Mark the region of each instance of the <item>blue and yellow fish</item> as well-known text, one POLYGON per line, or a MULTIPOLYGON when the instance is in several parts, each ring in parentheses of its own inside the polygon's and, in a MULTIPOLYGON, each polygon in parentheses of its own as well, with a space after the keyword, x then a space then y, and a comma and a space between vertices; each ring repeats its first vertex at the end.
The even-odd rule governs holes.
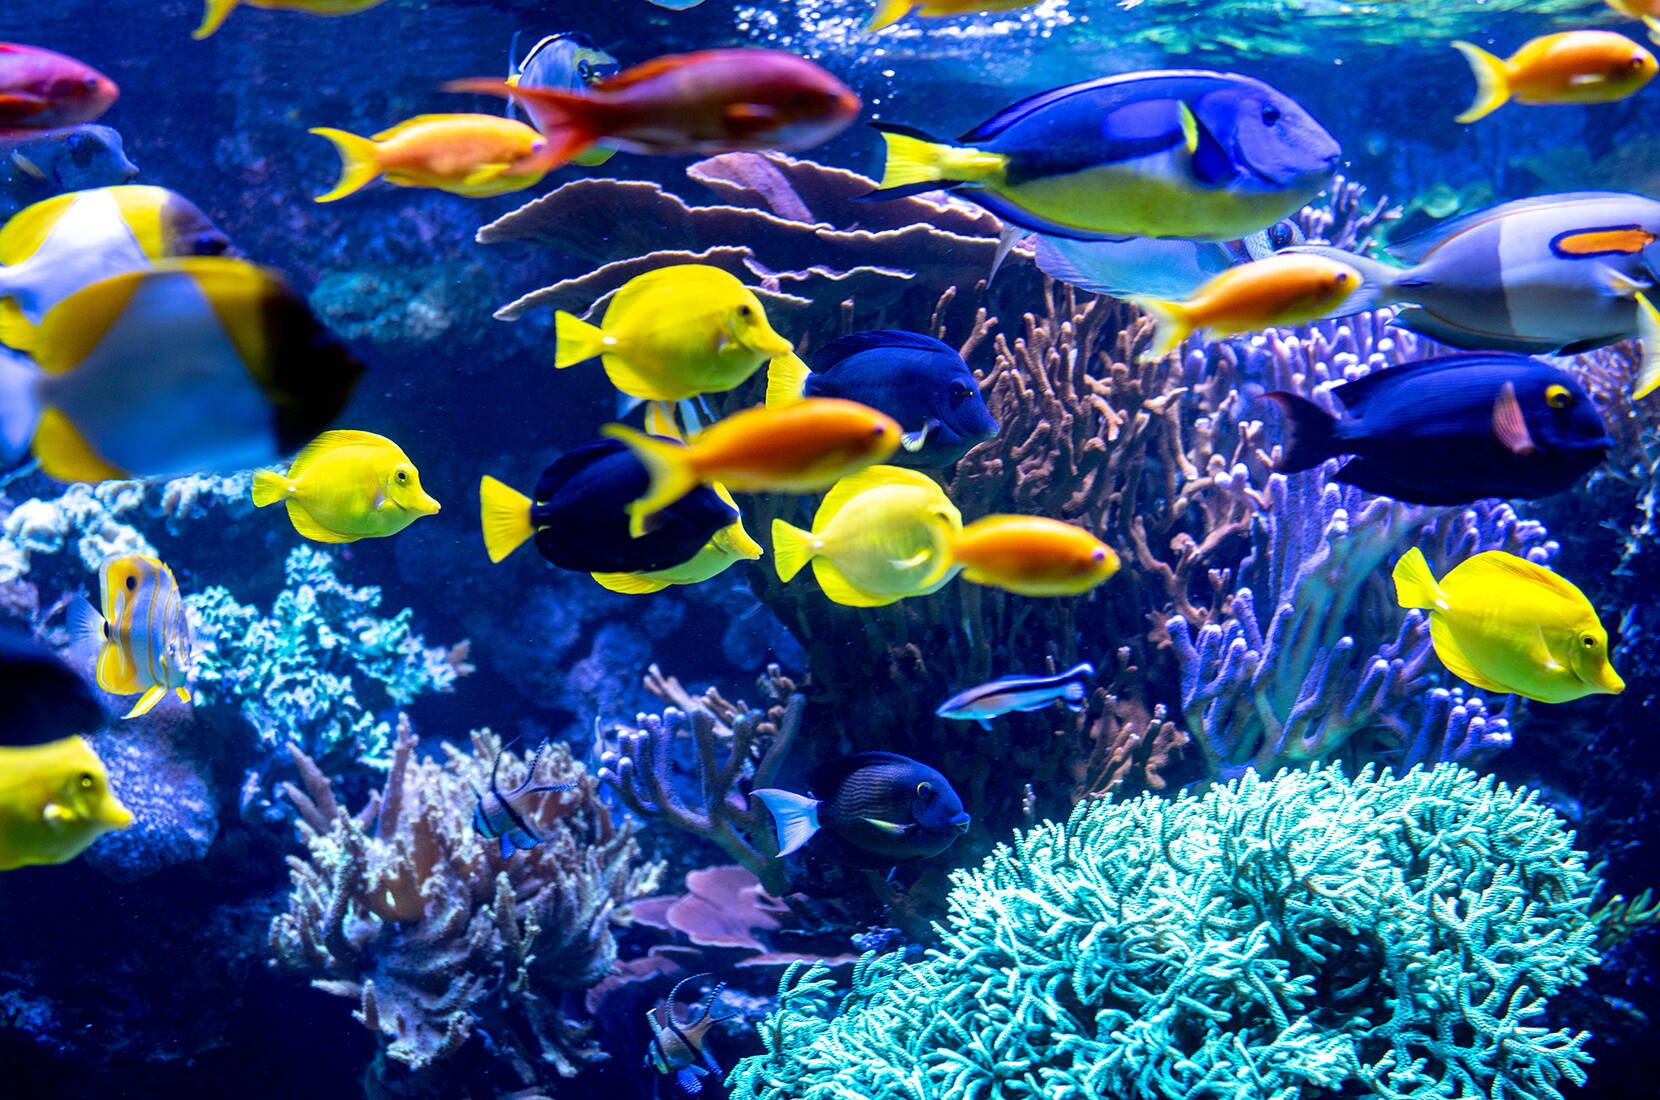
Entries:
POLYGON ((524 781, 510 791, 502 792, 498 785, 498 774, 504 750, 499 749, 492 767, 488 791, 476 792, 476 801, 473 824, 475 830, 482 838, 498 840, 500 857, 507 860, 515 850, 529 850, 537 846, 544 838, 531 820, 524 803, 532 796, 571 789, 576 783, 532 786, 535 775, 548 743, 544 741, 530 759, 524 781))
POLYGON ((985 731, 993 729, 991 719, 1015 711, 1024 712, 1042 710, 1058 700, 1075 712, 1083 711, 1088 681, 1095 676, 1095 668, 1090 662, 1082 662, 1065 671, 1051 676, 1005 676, 968 689, 948 699, 936 709, 935 714, 942 718, 977 721, 985 731))
POLYGON ((95 676, 100 687, 116 695, 143 693, 124 718, 147 714, 169 690, 189 703, 193 637, 185 605, 171 569, 160 561, 140 554, 110 559, 101 570, 102 615, 83 599, 72 607, 73 630, 77 636, 96 641, 99 647, 95 676))

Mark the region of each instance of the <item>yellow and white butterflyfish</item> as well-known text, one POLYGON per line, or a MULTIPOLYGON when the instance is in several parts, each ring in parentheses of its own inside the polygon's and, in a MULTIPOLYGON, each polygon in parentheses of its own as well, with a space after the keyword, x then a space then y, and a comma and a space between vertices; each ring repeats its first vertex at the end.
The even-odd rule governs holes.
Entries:
POLYGON ((157 559, 140 555, 129 555, 108 560, 101 569, 101 614, 82 599, 71 610, 74 634, 98 645, 96 681, 104 690, 121 695, 141 694, 139 699, 124 717, 129 718, 148 713, 169 690, 188 703, 193 644, 193 637, 185 605, 171 569, 157 559))

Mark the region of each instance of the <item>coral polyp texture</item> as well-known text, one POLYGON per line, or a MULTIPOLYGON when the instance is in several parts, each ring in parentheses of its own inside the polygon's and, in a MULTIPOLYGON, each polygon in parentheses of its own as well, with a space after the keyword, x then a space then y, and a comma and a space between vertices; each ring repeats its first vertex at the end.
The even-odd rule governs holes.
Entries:
POLYGON ((287 788, 307 855, 289 859, 293 887, 287 910, 271 922, 270 949, 283 968, 308 976, 316 988, 356 1002, 355 1018, 378 1036, 382 1052, 372 1072, 384 1082, 399 1081, 413 1095, 450 1095, 445 1063, 470 1043, 498 1062, 528 1097, 605 1055, 583 1037, 579 994, 609 974, 617 954, 612 928, 628 902, 656 890, 661 867, 641 859, 630 823, 617 821, 597 797, 599 785, 560 743, 541 753, 537 775, 527 778, 525 758, 503 750, 490 731, 473 731, 468 752, 445 744, 443 760, 415 757, 416 736, 402 718, 385 786, 354 814, 347 811, 314 761, 293 747, 305 789, 287 788), (499 752, 499 786, 510 790, 528 778, 565 789, 534 795, 518 806, 542 842, 504 858, 472 825, 476 793, 488 789, 499 752))
POLYGON ((1143 1100, 1219 1095, 1284 1100, 1323 1095, 1419 1100, 1557 1100, 1562 1084, 1584 1082, 1588 1034, 1544 1019, 1550 997, 1581 982, 1598 957, 1591 903, 1599 884, 1562 822, 1540 799, 1452 763, 1393 776, 1367 768, 1351 779, 1337 767, 1240 778, 1197 796, 1085 802, 1065 824, 1044 823, 996 850, 978 869, 956 872, 940 947, 911 965, 894 955, 864 958, 837 1013, 822 970, 795 965, 783 976, 779 1010, 757 1028, 767 1052, 744 1059, 728 1078, 735 1100, 1005 1100, 1032 1096, 1143 1100))

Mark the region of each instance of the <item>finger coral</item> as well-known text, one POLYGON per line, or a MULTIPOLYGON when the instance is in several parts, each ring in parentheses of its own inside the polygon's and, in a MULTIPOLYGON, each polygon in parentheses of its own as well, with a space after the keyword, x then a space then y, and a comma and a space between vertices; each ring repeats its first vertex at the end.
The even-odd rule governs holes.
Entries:
POLYGON ((382 1056, 372 1071, 383 1080, 398 1078, 409 1095, 460 1095, 445 1085, 446 1062, 470 1044, 501 1064, 525 1095, 546 1095, 557 1080, 604 1056, 567 1014, 566 1001, 609 974, 617 952, 611 926, 627 903, 656 889, 662 868, 642 861, 629 823, 617 822, 596 796, 599 785, 559 742, 542 753, 539 774, 529 778, 524 757, 502 753, 498 784, 573 785, 532 797, 520 807, 543 841, 506 859, 471 824, 477 792, 487 788, 501 742, 488 731, 474 731, 469 753, 445 744, 443 761, 415 757, 416 738, 406 719, 401 719, 385 786, 354 814, 347 811, 314 761, 291 746, 306 789, 287 788, 307 854, 290 859, 292 887, 288 909, 270 925, 270 950, 283 967, 311 977, 314 987, 357 1002, 356 1019, 379 1036, 382 1056))
POLYGON ((942 947, 917 964, 867 955, 835 1016, 823 969, 794 966, 782 978, 779 1010, 757 1028, 767 1052, 742 1060, 728 1077, 734 1100, 1000 1100, 1036 1096, 1149 1100, 1210 1095, 1290 1100, 1317 1094, 1413 1100, 1558 1100, 1562 1082, 1583 1083, 1587 1034, 1542 1020, 1550 997, 1581 982, 1597 958, 1598 922, 1590 910, 1599 882, 1561 821, 1540 799, 1449 763, 1395 777, 1366 768, 1350 780, 1337 767, 1240 778, 1197 797, 1082 803, 1065 824, 1045 823, 999 848, 977 869, 955 873, 942 947))

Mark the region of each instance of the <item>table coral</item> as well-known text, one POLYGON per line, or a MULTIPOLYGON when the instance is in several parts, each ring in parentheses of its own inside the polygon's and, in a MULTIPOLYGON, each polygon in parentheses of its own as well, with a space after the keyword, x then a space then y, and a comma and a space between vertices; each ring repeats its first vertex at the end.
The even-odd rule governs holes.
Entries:
POLYGON ((628 902, 657 888, 661 867, 641 861, 631 825, 616 820, 597 796, 599 783, 557 742, 542 754, 537 783, 573 786, 541 795, 521 806, 543 842, 504 859, 471 825, 477 790, 486 789, 499 752, 499 784, 514 787, 526 779, 526 762, 486 730, 472 733, 469 753, 446 744, 444 760, 415 757, 416 736, 402 717, 384 788, 355 813, 348 813, 313 760, 291 745, 305 788, 287 787, 307 855, 289 859, 293 888, 287 913, 275 917, 270 930, 271 952, 282 966, 311 976, 317 989, 357 1001, 356 1019, 379 1036, 383 1055, 372 1071, 398 1094, 460 1095, 460 1086, 445 1087, 445 1063, 471 1041, 504 1066, 527 1095, 549 1095, 557 1080, 606 1055, 583 1037, 584 1025, 567 1015, 576 995, 610 973, 617 950, 610 926, 628 902))
POLYGON ((1550 997, 1581 982, 1597 958, 1592 900, 1599 882, 1563 824, 1539 799, 1454 764, 1396 777, 1367 768, 1350 780, 1337 767, 1240 778, 1197 797, 1083 803, 1065 824, 1045 823, 997 849, 978 869, 956 872, 940 949, 910 966, 895 956, 865 957, 836 1016, 823 970, 793 966, 782 978, 780 1009, 758 1029, 767 1051, 739 1062, 728 1079, 735 1100, 998 1100, 1036 1096, 1154 1100, 1215 1095, 1290 1100, 1313 1094, 1416 1100, 1557 1100, 1561 1082, 1584 1083, 1587 1033, 1542 1022, 1550 997))

